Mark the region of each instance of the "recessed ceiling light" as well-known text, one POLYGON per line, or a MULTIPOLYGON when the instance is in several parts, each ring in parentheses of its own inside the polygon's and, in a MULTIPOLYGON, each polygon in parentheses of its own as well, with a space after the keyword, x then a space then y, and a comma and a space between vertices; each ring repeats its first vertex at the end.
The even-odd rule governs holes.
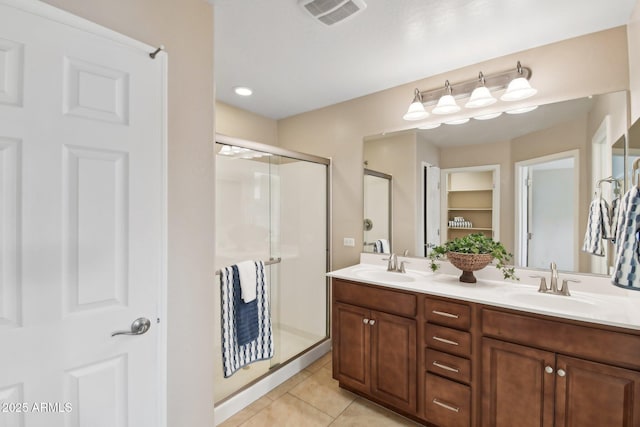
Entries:
POLYGON ((235 88, 234 86, 234 91, 237 95, 244 96, 248 96, 252 95, 253 92, 251 88, 240 86, 236 86, 235 88))

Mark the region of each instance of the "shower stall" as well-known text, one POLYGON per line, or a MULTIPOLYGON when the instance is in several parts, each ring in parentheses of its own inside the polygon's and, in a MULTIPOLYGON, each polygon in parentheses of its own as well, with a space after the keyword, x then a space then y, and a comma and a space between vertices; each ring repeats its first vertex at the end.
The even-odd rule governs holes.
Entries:
MULTIPOLYGON (((328 299, 328 281, 325 274, 330 267, 329 246, 329 218, 330 160, 253 142, 217 135, 215 147, 216 159, 216 220, 215 241, 216 249, 215 268, 219 269, 246 260, 268 260, 266 269, 275 354, 271 360, 256 362, 238 371, 228 378, 223 377, 219 311, 216 316, 217 328, 214 388, 216 410, 239 393, 244 392, 276 371, 321 345, 328 345, 329 334, 328 299)), ((220 301, 215 307, 220 311, 220 301)))

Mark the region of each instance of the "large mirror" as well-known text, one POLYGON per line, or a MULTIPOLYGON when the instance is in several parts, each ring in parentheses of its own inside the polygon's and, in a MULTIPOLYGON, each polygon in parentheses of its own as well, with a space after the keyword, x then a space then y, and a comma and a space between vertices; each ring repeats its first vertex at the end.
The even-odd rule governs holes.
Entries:
POLYGON ((491 120, 473 120, 461 125, 443 125, 434 129, 416 129, 390 134, 364 137, 364 157, 367 167, 393 176, 393 220, 394 240, 391 250, 399 254, 408 249, 412 256, 424 256, 430 245, 440 243, 438 237, 446 238, 444 227, 451 218, 447 218, 446 197, 439 200, 432 196, 433 190, 442 193, 442 185, 434 181, 436 176, 446 176, 447 171, 493 165, 499 168, 499 200, 495 209, 499 210, 499 239, 515 256, 515 265, 531 268, 546 268, 550 260, 562 263, 561 270, 585 273, 608 274, 612 261, 611 246, 605 248, 604 253, 595 255, 583 250, 590 205, 594 197, 601 197, 610 202, 625 191, 625 162, 628 121, 628 92, 622 91, 545 105, 524 114, 504 114, 491 120), (427 217, 440 216, 437 221, 427 217))

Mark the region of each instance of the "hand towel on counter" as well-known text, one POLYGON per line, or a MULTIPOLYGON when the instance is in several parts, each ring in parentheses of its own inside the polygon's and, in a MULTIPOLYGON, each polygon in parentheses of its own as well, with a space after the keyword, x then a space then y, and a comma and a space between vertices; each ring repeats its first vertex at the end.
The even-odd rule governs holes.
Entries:
POLYGON ((603 240, 612 238, 611 233, 611 223, 609 206, 605 200, 601 198, 596 198, 590 204, 588 221, 583 244, 582 251, 599 256, 605 256, 604 245, 603 240))
POLYGON ((272 358, 274 354, 273 338, 270 315, 267 284, 263 262, 259 261, 256 264, 257 286, 256 299, 248 303, 242 302, 240 285, 239 270, 236 265, 221 269, 220 279, 221 295, 221 316, 223 369, 224 377, 229 377, 239 369, 253 362, 272 358), (251 312, 251 305, 255 306, 256 319, 251 312), (243 342, 249 338, 249 342, 243 342))
POLYGON ((256 298, 258 281, 257 283, 257 275, 256 262, 252 261, 243 261, 236 264, 238 269, 242 300, 246 303, 253 302, 256 298))
POLYGON ((617 286, 636 290, 640 290, 640 189, 637 187, 633 187, 624 195, 620 203, 620 208, 618 226, 618 230, 616 238, 616 256, 612 278, 612 283, 617 286))

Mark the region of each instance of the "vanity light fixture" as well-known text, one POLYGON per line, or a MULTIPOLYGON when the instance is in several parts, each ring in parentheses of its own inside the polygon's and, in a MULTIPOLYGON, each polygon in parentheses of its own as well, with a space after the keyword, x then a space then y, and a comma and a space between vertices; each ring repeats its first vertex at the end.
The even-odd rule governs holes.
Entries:
POLYGON ((430 115, 425 109, 423 104, 421 95, 419 90, 416 87, 414 94, 414 99, 410 105, 407 111, 403 117, 404 120, 410 121, 421 120, 426 118, 430 115))
POLYGON ((488 106, 494 104, 498 100, 492 96, 490 91, 486 86, 485 78, 482 72, 479 72, 479 76, 478 78, 479 84, 473 91, 469 100, 465 105, 466 108, 478 108, 488 106))
POLYGON ((523 68, 518 60, 516 69, 518 76, 511 81, 508 86, 507 89, 500 99, 504 101, 516 101, 528 98, 536 94, 537 93, 537 89, 532 88, 527 78, 524 77, 523 68))
POLYGON ((436 106, 432 111, 435 114, 451 114, 460 111, 460 106, 458 106, 456 101, 452 94, 452 89, 449 81, 447 79, 445 82, 445 89, 446 93, 440 97, 436 106))
POLYGON ((462 108, 457 104, 457 100, 468 98, 464 106, 471 109, 481 108, 494 104, 497 100, 494 94, 499 91, 505 92, 498 98, 502 101, 518 101, 535 95, 538 91, 530 86, 529 80, 532 73, 530 68, 523 67, 518 60, 516 68, 501 72, 489 74, 479 73, 477 78, 453 84, 446 80, 444 88, 440 88, 423 91, 415 89, 414 98, 407 112, 403 117, 406 120, 420 120, 427 117, 428 113, 425 107, 435 105, 431 112, 435 114, 450 114, 459 112, 462 108))

